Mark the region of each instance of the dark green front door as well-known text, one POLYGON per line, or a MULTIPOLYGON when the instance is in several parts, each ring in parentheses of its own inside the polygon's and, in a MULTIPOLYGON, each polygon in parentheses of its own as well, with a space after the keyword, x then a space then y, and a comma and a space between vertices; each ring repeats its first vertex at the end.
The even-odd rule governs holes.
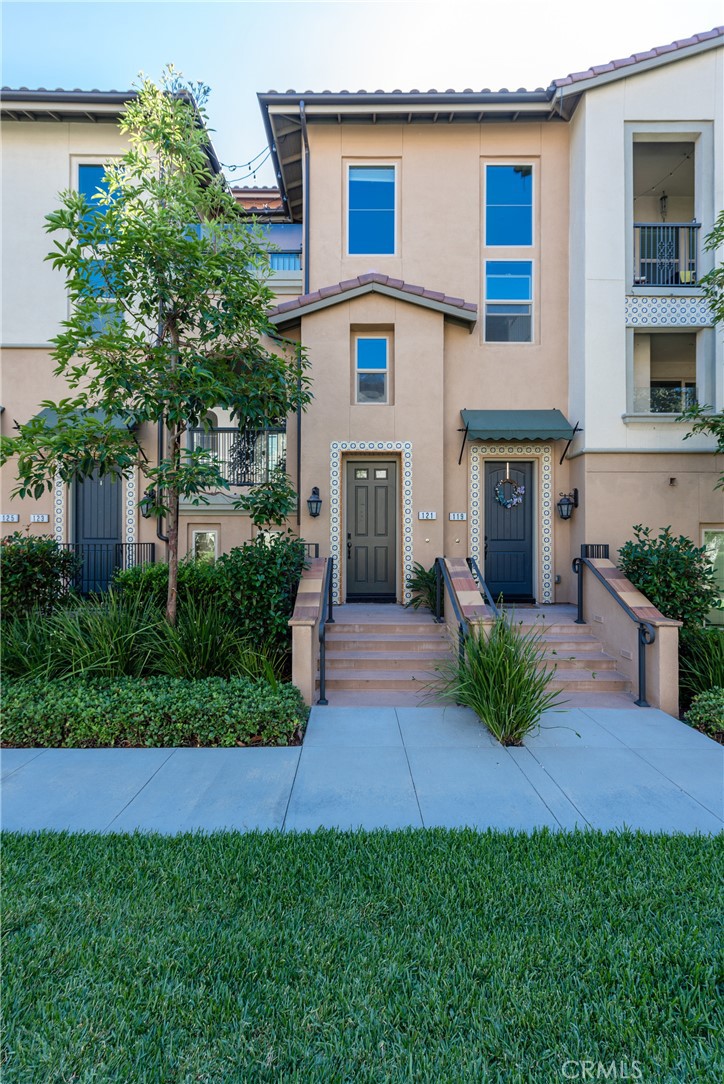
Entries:
POLYGON ((391 600, 395 598, 396 578, 396 461, 369 460, 360 462, 347 462, 347 528, 346 547, 347 601, 391 600))
POLYGON ((506 601, 533 601, 533 464, 529 462, 492 463, 488 461, 485 466, 485 579, 494 600, 502 594, 506 601))

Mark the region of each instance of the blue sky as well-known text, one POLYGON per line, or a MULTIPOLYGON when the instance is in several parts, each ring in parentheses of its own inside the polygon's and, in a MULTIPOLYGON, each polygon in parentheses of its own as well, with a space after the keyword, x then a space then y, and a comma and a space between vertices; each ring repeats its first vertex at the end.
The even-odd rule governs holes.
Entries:
MULTIPOLYGON (((359 2, 223 2, 152 2, 43 2, 6 0, 2 5, 2 83, 9 86, 126 89, 134 84, 140 70, 155 78, 170 61, 190 79, 208 83, 213 91, 208 106, 216 149, 225 164, 243 164, 264 148, 265 138, 255 94, 259 90, 312 89, 490 89, 548 86, 553 78, 709 29, 724 22, 723 0, 691 0, 687 2, 612 0, 597 5, 588 0, 499 0, 416 2, 394 0, 359 2)), ((266 184, 275 182, 268 164, 243 183, 266 184)), ((246 170, 229 175, 240 182, 246 170)))

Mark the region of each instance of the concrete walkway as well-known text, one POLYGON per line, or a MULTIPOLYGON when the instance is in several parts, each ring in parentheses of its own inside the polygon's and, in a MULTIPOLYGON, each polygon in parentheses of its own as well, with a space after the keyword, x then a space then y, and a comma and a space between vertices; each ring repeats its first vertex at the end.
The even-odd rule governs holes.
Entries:
POLYGON ((2 828, 27 832, 42 829, 105 832, 152 831, 166 833, 217 829, 305 831, 325 827, 344 828, 467 827, 521 830, 592 828, 607 830, 629 828, 655 832, 716 833, 724 827, 724 748, 664 713, 653 709, 578 708, 548 713, 538 733, 527 740, 524 748, 505 749, 498 745, 468 709, 453 707, 314 707, 303 747, 284 749, 188 749, 2 750, 2 828))

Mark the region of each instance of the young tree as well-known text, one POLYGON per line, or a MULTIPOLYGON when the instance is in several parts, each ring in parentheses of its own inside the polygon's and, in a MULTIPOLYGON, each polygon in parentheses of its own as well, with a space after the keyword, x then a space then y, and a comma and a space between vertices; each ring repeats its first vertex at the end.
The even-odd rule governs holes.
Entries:
MULTIPOLYGON (((724 413, 713 413, 712 406, 695 404, 687 410, 677 419, 692 422, 691 429, 684 439, 694 434, 705 433, 717 439, 717 452, 724 455, 724 413)), ((702 278, 701 284, 713 315, 715 324, 724 325, 724 264, 720 264, 702 278)), ((713 229, 706 239, 705 248, 709 251, 724 251, 724 211, 720 211, 713 229)), ((715 488, 724 488, 724 474, 723 472, 715 488)))
POLYGON ((153 516, 166 518, 169 572, 167 620, 176 622, 179 505, 181 498, 203 504, 210 489, 229 488, 214 457, 205 449, 188 450, 184 436, 188 428, 202 427, 208 410, 227 409, 242 429, 277 425, 309 401, 306 362, 293 345, 281 342, 265 316, 274 299, 263 278, 269 260, 257 234, 249 229, 222 177, 210 168, 210 151, 203 110, 170 68, 160 87, 145 78, 119 124, 129 140, 129 152, 106 169, 107 192, 98 192, 90 202, 76 191, 61 192, 59 209, 46 216, 47 229, 56 239, 48 259, 65 274, 73 312, 54 341, 55 370, 76 394, 57 403, 43 403, 57 413, 57 423, 50 428, 41 417, 19 427, 18 436, 3 441, 2 461, 17 455, 19 483, 15 494, 39 496, 59 476, 66 482, 81 481, 95 472, 113 476, 138 466, 144 479, 143 505, 153 516), (149 462, 133 431, 142 424, 163 425, 164 449, 158 463, 149 462))

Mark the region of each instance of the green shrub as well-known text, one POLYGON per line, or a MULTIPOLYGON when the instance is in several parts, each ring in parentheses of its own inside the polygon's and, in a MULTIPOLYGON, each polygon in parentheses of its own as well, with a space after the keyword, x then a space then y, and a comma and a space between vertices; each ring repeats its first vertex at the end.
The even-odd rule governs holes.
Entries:
POLYGON ((76 678, 72 680, 8 679, 4 682, 2 741, 7 745, 23 747, 107 747, 130 746, 157 747, 263 745, 289 745, 299 737, 309 713, 296 686, 279 684, 274 690, 268 684, 241 678, 210 678, 196 681, 167 677, 140 679, 127 677, 114 679, 76 678))
POLYGON ((8 623, 3 640, 3 663, 6 674, 19 676, 26 675, 49 678, 63 677, 80 674, 110 677, 137 676, 154 670, 156 654, 161 643, 163 619, 154 607, 140 599, 126 600, 111 591, 102 596, 77 602, 75 606, 46 616, 36 611, 8 623))
POLYGON ((31 536, 18 531, 0 540, 0 570, 2 597, 2 616, 11 619, 34 609, 47 613, 66 600, 70 592, 73 581, 80 569, 81 561, 74 553, 61 548, 55 539, 49 536, 31 536))
POLYGON ((189 598, 179 608, 176 625, 171 627, 163 620, 155 660, 157 672, 189 679, 196 678, 242 676, 265 679, 272 685, 284 674, 286 653, 278 648, 256 641, 240 630, 239 625, 228 613, 189 598))
POLYGON ((537 727, 543 712, 559 703, 562 694, 548 689, 556 670, 545 669, 540 665, 544 652, 542 634, 535 628, 525 632, 502 612, 489 629, 471 633, 466 638, 462 655, 442 664, 437 691, 445 698, 472 709, 502 745, 521 745, 524 737, 537 727))
POLYGON ((691 706, 684 718, 689 725, 724 742, 724 687, 715 687, 701 693, 693 699, 691 706))
MULTIPOLYGON (((127 599, 138 598, 151 603, 161 610, 165 610, 168 585, 168 565, 162 562, 115 572, 112 586, 127 599)), ((197 602, 204 602, 211 606, 216 605, 219 589, 215 565, 206 561, 197 561, 189 557, 178 564, 178 601, 180 606, 191 599, 197 602)))
MULTIPOLYGON (((436 614, 437 598, 437 577, 434 564, 430 569, 425 569, 421 562, 415 562, 406 585, 413 595, 412 600, 405 605, 416 609, 423 607, 427 608, 432 614, 436 614)), ((444 593, 441 589, 441 610, 443 605, 444 593)))
MULTIPOLYGON (((267 537, 262 536, 223 555, 213 564, 190 560, 179 563, 179 608, 191 601, 227 613, 245 634, 262 644, 269 643, 275 647, 286 646, 289 641, 288 621, 292 614, 298 584, 306 559, 304 543, 291 536, 273 534, 267 537)), ((117 573, 113 584, 126 597, 139 597, 150 600, 160 609, 165 607, 169 571, 164 563, 117 573)))
POLYGON ((692 698, 717 686, 724 687, 724 629, 716 626, 682 628, 680 636, 680 686, 682 706, 686 707, 692 698))
POLYGON ((244 631, 256 641, 284 645, 290 641, 288 622, 293 610, 299 581, 306 562, 304 543, 289 535, 273 534, 267 537, 262 536, 221 556, 214 567, 219 577, 218 605, 236 617, 244 631))
POLYGON ((686 625, 701 625, 711 609, 718 607, 719 595, 712 566, 704 547, 696 547, 690 539, 684 536, 675 537, 668 526, 661 530, 657 538, 651 538, 651 529, 637 524, 633 529, 637 539, 625 543, 619 552, 619 565, 623 572, 662 614, 668 618, 680 620, 686 625))

